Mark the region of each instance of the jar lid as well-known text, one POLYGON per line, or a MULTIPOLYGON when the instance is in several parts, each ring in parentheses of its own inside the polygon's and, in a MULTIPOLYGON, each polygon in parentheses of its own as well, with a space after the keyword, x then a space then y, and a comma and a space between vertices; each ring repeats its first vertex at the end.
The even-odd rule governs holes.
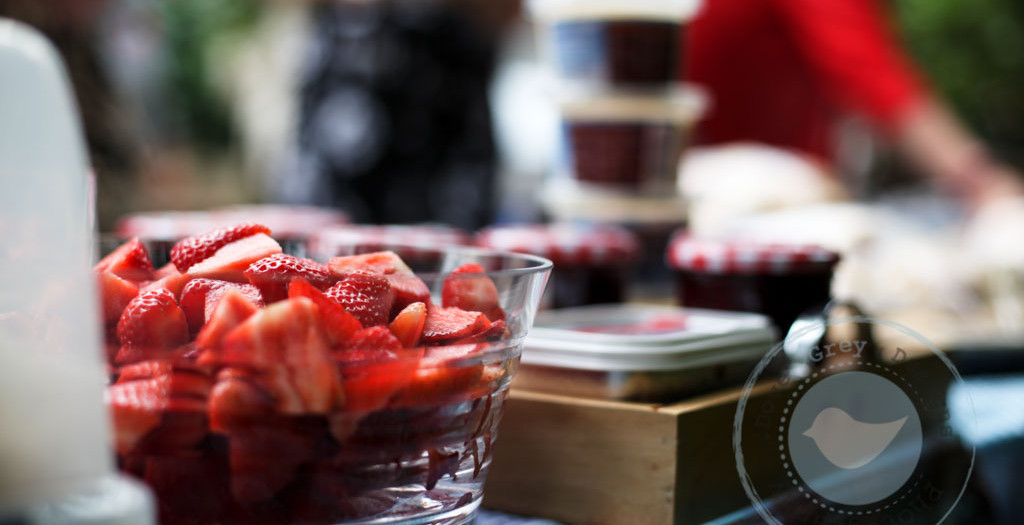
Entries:
POLYGON ((527 337, 521 363, 562 368, 607 371, 647 371, 680 370, 759 357, 775 344, 775 333, 767 317, 758 314, 639 304, 595 305, 540 312, 527 337))
POLYGON ((405 253, 416 251, 417 246, 432 250, 447 246, 468 246, 472 244, 472 237, 461 229, 439 224, 416 224, 414 225, 344 225, 331 227, 318 232, 309 239, 309 248, 312 253, 327 256, 341 247, 349 247, 357 245, 362 249, 401 251, 405 253))
POLYGON ((669 89, 650 92, 617 90, 613 91, 598 89, 567 89, 559 96, 558 103, 562 118, 569 122, 599 123, 610 122, 641 122, 668 123, 684 126, 691 126, 705 115, 711 104, 710 96, 704 88, 691 84, 683 84, 669 89))
POLYGON ((624 228, 610 225, 578 225, 570 223, 558 223, 547 225, 536 224, 492 227, 485 229, 478 233, 476 240, 478 246, 498 250, 528 253, 548 258, 556 264, 569 265, 586 265, 628 262, 638 255, 639 244, 635 235, 624 228))
POLYGON ((348 216, 341 211, 310 206, 266 205, 241 205, 203 211, 159 211, 134 214, 121 219, 115 226, 115 235, 123 238, 138 237, 145 240, 175 240, 202 233, 211 229, 244 222, 255 222, 268 226, 276 237, 305 237, 325 227, 348 223, 348 216))
POLYGON ((710 239, 700 239, 689 236, 685 231, 675 234, 668 247, 667 260, 669 266, 676 269, 716 274, 785 274, 827 270, 837 264, 840 258, 838 253, 813 245, 766 243, 736 240, 727 241, 710 239))

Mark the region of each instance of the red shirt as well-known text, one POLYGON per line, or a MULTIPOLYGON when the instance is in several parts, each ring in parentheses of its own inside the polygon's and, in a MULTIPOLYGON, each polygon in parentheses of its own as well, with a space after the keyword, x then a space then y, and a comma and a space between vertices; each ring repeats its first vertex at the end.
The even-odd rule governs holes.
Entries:
POLYGON ((889 31, 883 11, 876 0, 706 0, 698 17, 687 28, 685 37, 684 74, 687 81, 705 86, 712 98, 712 108, 699 127, 696 141, 707 144, 740 141, 755 141, 811 153, 827 159, 833 157, 833 124, 837 116, 855 111, 868 117, 884 130, 891 130, 905 110, 925 95, 925 87, 889 31))

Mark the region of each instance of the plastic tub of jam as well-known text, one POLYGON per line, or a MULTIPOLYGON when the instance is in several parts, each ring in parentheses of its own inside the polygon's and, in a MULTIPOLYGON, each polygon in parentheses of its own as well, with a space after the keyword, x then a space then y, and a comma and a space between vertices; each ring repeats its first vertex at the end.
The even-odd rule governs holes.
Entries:
POLYGON ((324 229, 309 237, 308 247, 310 254, 319 259, 343 254, 362 253, 386 250, 394 251, 415 271, 428 271, 437 267, 444 255, 444 248, 455 246, 471 246, 473 242, 472 236, 460 229, 440 224, 418 224, 414 225, 342 225, 324 229))
POLYGON ((623 228, 605 225, 580 225, 568 223, 546 225, 522 225, 491 227, 478 233, 476 241, 479 246, 496 250, 535 254, 550 259, 554 264, 543 305, 552 308, 563 308, 590 304, 617 303, 626 301, 630 274, 638 253, 638 244, 634 235, 623 228))
POLYGON ((838 253, 816 246, 805 245, 768 244, 745 241, 724 241, 693 238, 684 231, 676 234, 668 247, 667 263, 676 272, 677 300, 679 304, 690 307, 762 313, 770 317, 779 331, 785 334, 796 318, 812 309, 824 307, 830 299, 833 273, 839 259, 838 253))
POLYGON ((393 251, 336 257, 320 261, 285 254, 265 226, 248 224, 222 228, 182 240, 173 252, 172 267, 155 270, 142 243, 134 238, 104 257, 93 269, 99 287, 109 375, 104 397, 113 421, 113 445, 120 470, 145 482, 155 495, 161 525, 216 523, 225 525, 373 523, 470 523, 481 501, 493 443, 508 390, 552 263, 536 256, 447 247, 442 264, 429 273, 413 273, 393 251))
POLYGON ((601 305, 540 312, 527 340, 514 388, 582 397, 650 402, 673 402, 690 395, 740 384, 745 380, 756 363, 775 343, 775 334, 767 318, 763 315, 654 305, 629 304, 625 305, 601 305))
POLYGON ((538 24, 538 37, 544 55, 562 81, 571 85, 646 88, 666 87, 678 78, 683 27, 697 12, 700 2, 695 0, 534 0, 529 3, 531 13, 538 24))
POLYGON ((560 105, 564 142, 563 169, 565 175, 587 185, 613 190, 651 195, 674 194, 679 163, 694 125, 704 112, 707 102, 702 92, 694 88, 675 90, 670 96, 655 96, 611 94, 580 96, 562 101, 560 105))

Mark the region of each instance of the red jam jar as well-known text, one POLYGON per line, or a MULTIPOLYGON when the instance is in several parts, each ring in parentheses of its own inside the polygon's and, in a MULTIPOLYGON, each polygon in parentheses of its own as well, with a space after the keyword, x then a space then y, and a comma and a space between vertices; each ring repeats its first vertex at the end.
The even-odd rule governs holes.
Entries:
POLYGON ((478 246, 495 250, 528 253, 551 259, 554 265, 542 305, 551 308, 563 308, 591 304, 620 303, 626 301, 630 275, 639 252, 639 244, 635 235, 623 228, 607 225, 580 225, 568 223, 545 225, 523 225, 492 227, 479 232, 476 240, 478 246))
POLYGON ((438 224, 416 224, 414 225, 341 225, 323 229, 310 237, 308 245, 310 255, 322 258, 388 250, 396 253, 415 271, 426 271, 437 267, 444 254, 444 247, 472 246, 472 237, 464 231, 450 226, 438 224))
POLYGON ((795 319, 810 309, 824 307, 830 299, 832 278, 839 254, 817 246, 756 243, 741 241, 721 241, 695 238, 679 231, 670 242, 667 254, 668 265, 676 271, 677 300, 680 305, 720 310, 755 312, 769 316, 781 334, 785 334, 795 319))

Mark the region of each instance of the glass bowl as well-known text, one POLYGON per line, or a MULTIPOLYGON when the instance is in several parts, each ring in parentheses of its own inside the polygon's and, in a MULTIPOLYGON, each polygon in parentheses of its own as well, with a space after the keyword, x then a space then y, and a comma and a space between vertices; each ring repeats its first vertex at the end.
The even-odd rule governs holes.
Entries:
MULTIPOLYGON (((440 305, 443 288, 464 280, 468 287, 485 276, 495 283, 505 327, 481 336, 393 351, 363 345, 358 352, 333 352, 327 364, 302 357, 307 344, 300 316, 283 318, 283 334, 274 339, 290 359, 255 367, 249 362, 232 364, 229 358, 209 362, 196 347, 195 338, 175 355, 165 387, 172 390, 170 401, 154 408, 142 401, 127 412, 122 408, 113 415, 119 468, 145 482, 156 494, 161 525, 208 523, 230 524, 437 523, 468 523, 479 505, 507 391, 552 265, 542 257, 445 246, 432 272, 417 274, 430 292, 432 304, 440 305), (269 399, 264 385, 287 380, 303 402, 328 396, 339 401, 322 410, 281 410, 281 399, 269 399), (325 392, 319 386, 325 370, 339 378, 341 392, 325 392), (480 264, 482 273, 450 273, 467 263, 480 264), (128 447, 120 440, 122 435, 135 436, 128 447)), ((112 384, 127 374, 147 374, 137 362, 126 362, 116 348, 108 350, 112 384)), ((317 255, 324 262, 331 256, 366 252, 357 247, 332 246, 334 253, 317 255)), ((401 287, 401 277, 391 287, 401 287)))

